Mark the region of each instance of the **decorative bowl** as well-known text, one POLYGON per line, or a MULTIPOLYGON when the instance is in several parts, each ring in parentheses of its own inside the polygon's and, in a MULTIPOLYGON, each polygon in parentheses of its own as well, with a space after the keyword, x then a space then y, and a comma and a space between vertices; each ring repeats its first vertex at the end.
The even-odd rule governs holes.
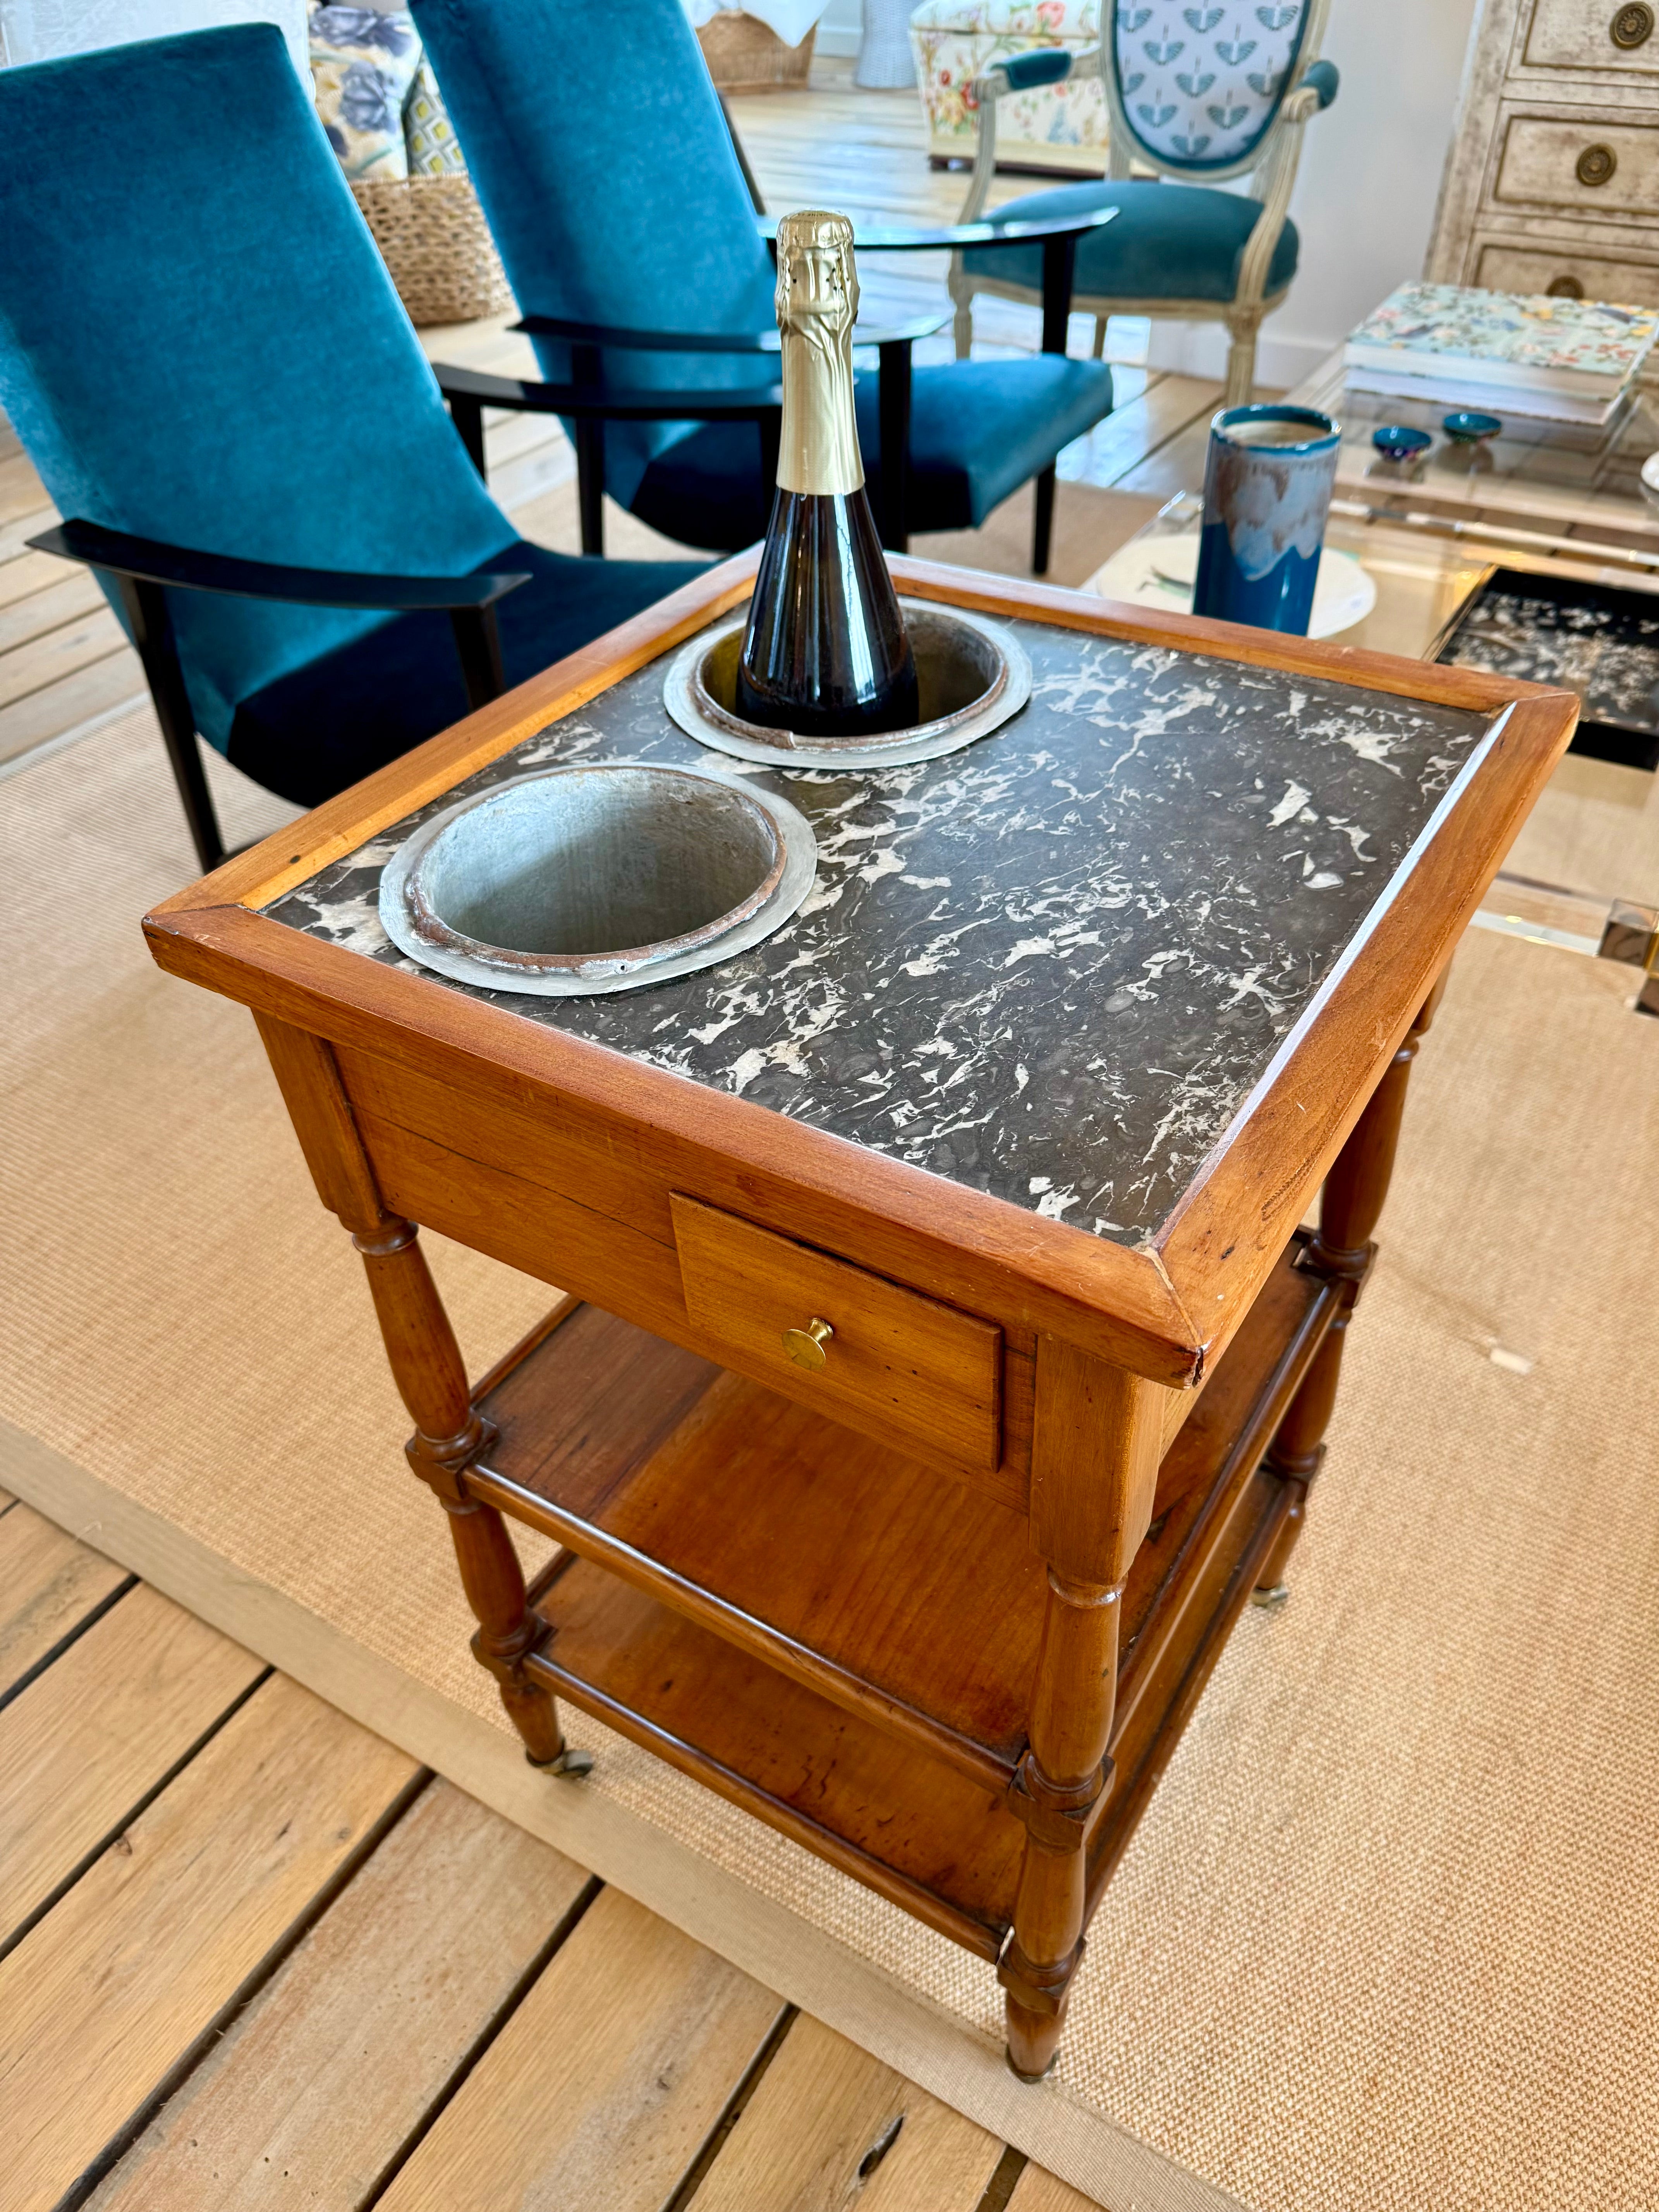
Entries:
POLYGON ((1398 465, 1407 465, 1419 459, 1427 452, 1433 441, 1430 434, 1419 428, 1400 425, 1382 425, 1373 432, 1371 441, 1375 451, 1384 462, 1398 465))
POLYGON ((1488 413, 1471 410, 1455 410, 1445 416, 1442 427, 1446 435, 1455 443, 1465 446, 1479 446, 1500 434, 1504 426, 1502 419, 1488 413))

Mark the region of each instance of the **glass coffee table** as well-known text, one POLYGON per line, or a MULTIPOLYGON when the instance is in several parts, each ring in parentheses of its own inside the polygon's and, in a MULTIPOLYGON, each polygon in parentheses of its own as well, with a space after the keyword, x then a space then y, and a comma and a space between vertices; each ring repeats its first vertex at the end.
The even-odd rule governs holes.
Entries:
MULTIPOLYGON (((1500 561, 1510 562, 1509 550, 1333 510, 1321 572, 1311 635, 1413 659, 1428 658, 1448 623, 1500 561)), ((1084 587, 1108 599, 1177 612, 1190 611, 1202 501, 1195 491, 1178 494, 1097 570, 1084 587)))
MULTIPOLYGON (((1659 593, 1659 514, 1642 495, 1639 469, 1659 447, 1659 389, 1640 387, 1610 435, 1571 426, 1506 417, 1501 434, 1480 447, 1457 447, 1440 432, 1446 408, 1347 392, 1339 350, 1287 398, 1334 415, 1344 426, 1328 547, 1354 560, 1376 586, 1375 605, 1338 631, 1346 643, 1423 658, 1436 646, 1448 622, 1497 564, 1659 593), (1377 458, 1371 433, 1385 421, 1429 429, 1437 442, 1410 472, 1377 458)), ((1136 552, 1152 540, 1196 533, 1199 505, 1194 485, 1115 553, 1085 586, 1107 596, 1145 566, 1136 552)), ((1156 600, 1133 591, 1135 602, 1179 608, 1181 594, 1160 585, 1156 600)))
MULTIPOLYGON (((1439 434, 1444 410, 1346 392, 1340 351, 1288 398, 1334 415, 1345 428, 1315 628, 1334 643, 1415 659, 1433 659, 1456 615, 1499 567, 1659 596, 1659 515, 1641 493, 1641 463, 1659 449, 1659 391, 1639 390, 1610 437, 1510 419, 1500 435, 1473 454, 1439 434), (1382 421, 1407 422, 1436 434, 1436 447, 1412 476, 1377 460, 1370 434, 1382 421)), ((1477 918, 1483 925, 1586 952, 1617 943, 1630 957, 1632 933, 1613 927, 1613 909, 1659 912, 1659 777, 1571 753, 1560 764, 1477 918)), ((1179 495, 1104 562, 1084 587, 1105 597, 1177 612, 1189 609, 1201 502, 1195 488, 1179 495)))

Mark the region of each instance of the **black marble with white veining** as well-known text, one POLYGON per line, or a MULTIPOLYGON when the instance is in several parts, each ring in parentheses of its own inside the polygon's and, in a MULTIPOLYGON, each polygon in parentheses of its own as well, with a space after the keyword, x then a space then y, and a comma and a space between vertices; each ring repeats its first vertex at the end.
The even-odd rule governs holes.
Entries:
POLYGON ((1496 674, 1572 690, 1580 697, 1587 721, 1651 736, 1659 734, 1659 606, 1650 593, 1561 579, 1534 579, 1501 568, 1466 611, 1440 656, 1443 660, 1496 674))
MULTIPOLYGON (((1295 676, 1018 623, 1036 678, 1032 702, 1014 721, 961 754, 862 777, 753 770, 755 781, 786 793, 811 820, 820 847, 817 885, 791 924, 725 968, 617 996, 557 1000, 446 984, 1095 1233, 1133 1244, 1158 1227, 1371 906, 1488 726, 1485 716, 1295 676)), ((375 905, 380 868, 408 830, 456 799, 532 768, 577 759, 647 757, 738 769, 680 733, 663 712, 659 660, 272 904, 275 919, 388 963, 415 969, 381 933, 375 905)))

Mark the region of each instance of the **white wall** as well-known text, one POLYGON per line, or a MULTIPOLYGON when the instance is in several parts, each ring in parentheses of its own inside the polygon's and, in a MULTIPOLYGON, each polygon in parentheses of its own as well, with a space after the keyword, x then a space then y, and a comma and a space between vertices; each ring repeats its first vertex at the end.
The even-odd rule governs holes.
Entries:
POLYGON ((248 21, 272 21, 283 30, 298 68, 308 69, 305 0, 0 0, 0 64, 25 64, 131 41, 248 21))
MULTIPOLYGON (((1468 40, 1479 0, 1334 0, 1322 50, 1341 70, 1341 90, 1334 106, 1306 125, 1304 156, 1291 208, 1302 240, 1298 271, 1285 307, 1264 325, 1258 375, 1263 384, 1288 386, 1311 371, 1396 284, 1420 276, 1455 115, 1468 40)), ((1161 365, 1218 375, 1224 360, 1226 337, 1218 326, 1153 325, 1152 358, 1161 365)))
POLYGON ((830 55, 853 58, 858 52, 861 27, 861 0, 831 0, 818 24, 816 51, 830 55))

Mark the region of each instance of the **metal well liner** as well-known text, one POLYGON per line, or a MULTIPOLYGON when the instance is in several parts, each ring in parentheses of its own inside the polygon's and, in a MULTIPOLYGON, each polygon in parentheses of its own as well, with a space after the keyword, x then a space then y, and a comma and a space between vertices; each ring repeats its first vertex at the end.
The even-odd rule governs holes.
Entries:
POLYGON ((930 602, 900 601, 916 664, 923 720, 910 729, 870 737, 797 740, 792 733, 748 722, 734 712, 737 673, 747 611, 693 638, 672 661, 665 681, 664 706, 678 726, 699 742, 734 757, 776 767, 828 769, 854 772, 936 757, 963 748, 1009 721, 1030 699, 1033 678, 1029 657, 1012 632, 975 614, 930 602))
POLYGON ((715 964, 761 941, 793 916, 815 880, 817 850, 810 824, 788 802, 711 772, 642 761, 578 763, 515 778, 445 811, 410 836, 382 874, 379 904, 383 927, 399 949, 437 974, 483 988, 550 996, 595 995, 665 980, 715 964))

